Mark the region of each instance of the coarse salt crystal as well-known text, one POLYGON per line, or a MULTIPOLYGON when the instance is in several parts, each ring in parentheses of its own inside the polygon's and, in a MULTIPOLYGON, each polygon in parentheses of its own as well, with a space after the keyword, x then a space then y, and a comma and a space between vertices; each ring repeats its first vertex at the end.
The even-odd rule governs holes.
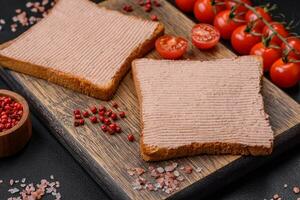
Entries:
POLYGON ((26 5, 27 8, 29 8, 33 6, 33 3, 31 2, 27 2, 26 5))
POLYGON ((196 172, 200 173, 200 171, 201 173, 203 169, 199 167, 197 167, 196 170, 196 172))
POLYGON ((176 169, 173 173, 174 173, 174 176, 178 177, 180 174, 176 169))
POLYGON ((14 184, 14 180, 12 179, 10 179, 9 184, 12 186, 14 184))
POLYGON ((42 3, 43 6, 47 5, 49 2, 49 0, 43 0, 42 3))
POLYGON ((23 183, 25 183, 26 179, 27 178, 22 178, 21 181, 23 183))
POLYGON ((159 167, 156 169, 158 173, 163 173, 165 171, 164 168, 160 167, 159 167))
POLYGON ((4 183, 2 182, 4 181, 0 179, 0 184, 4 183))
POLYGON ((34 8, 31 9, 31 12, 35 13, 38 12, 38 9, 34 7, 34 8))
POLYGON ((12 188, 8 190, 9 193, 14 194, 20 191, 18 188, 12 188))
POLYGON ((5 24, 6 23, 4 19, 0 19, 0 24, 5 24))
POLYGON ((50 179, 54 180, 52 179, 54 179, 54 175, 50 175, 50 179))
POLYGON ((15 12, 19 14, 20 13, 22 12, 21 9, 16 9, 15 12))

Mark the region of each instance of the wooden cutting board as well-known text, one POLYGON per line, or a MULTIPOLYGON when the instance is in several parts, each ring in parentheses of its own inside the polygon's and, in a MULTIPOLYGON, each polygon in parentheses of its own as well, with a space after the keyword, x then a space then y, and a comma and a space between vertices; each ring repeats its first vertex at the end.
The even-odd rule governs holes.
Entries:
MULTIPOLYGON (((263 157, 259 158, 234 156, 197 156, 175 160, 181 165, 189 165, 203 168, 202 172, 184 176, 187 180, 181 184, 180 190, 172 194, 160 192, 137 191, 132 189, 131 185, 133 178, 127 174, 126 169, 139 166, 147 169, 150 164, 143 161, 140 156, 138 142, 129 143, 126 138, 126 134, 111 136, 102 133, 99 125, 93 125, 88 122, 86 126, 78 128, 73 127, 73 109, 85 109, 89 106, 103 104, 110 107, 111 102, 102 102, 93 98, 77 93, 39 79, 7 70, 1 69, 1 74, 10 85, 24 95, 51 131, 57 138, 72 154, 78 161, 113 199, 164 199, 169 197, 176 198, 186 197, 190 190, 197 191, 198 197, 211 191, 220 185, 225 184, 231 179, 268 160, 271 157, 263 157)), ((283 92, 264 78, 263 85, 263 93, 266 111, 270 116, 271 125, 276 135, 275 149, 284 149, 287 143, 291 145, 300 131, 300 106, 283 92)), ((130 72, 122 82, 113 100, 119 103, 120 107, 126 107, 127 117, 121 125, 125 133, 134 133, 135 137, 139 139, 140 126, 139 117, 139 109, 131 74, 130 72)), ((183 36, 190 39, 190 31, 194 23, 166 1, 161 1, 162 6, 153 10, 150 14, 156 14, 165 25, 167 33, 183 36)), ((214 50, 203 52, 190 46, 187 58, 205 60, 235 56, 236 55, 220 44, 214 50)), ((122 11, 124 2, 135 5, 136 0, 109 0, 99 5, 122 11)), ((135 11, 129 14, 149 18, 149 14, 144 12, 139 6, 133 6, 135 11)), ((153 52, 146 57, 158 58, 157 53, 153 52)), ((167 162, 159 162, 158 165, 164 166, 167 162)))

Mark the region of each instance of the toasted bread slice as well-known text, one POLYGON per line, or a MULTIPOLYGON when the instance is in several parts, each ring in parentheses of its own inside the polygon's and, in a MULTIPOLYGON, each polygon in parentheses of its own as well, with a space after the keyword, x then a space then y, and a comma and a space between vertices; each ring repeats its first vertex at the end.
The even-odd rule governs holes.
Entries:
POLYGON ((155 39, 163 33, 164 29, 163 25, 159 23, 145 20, 131 16, 127 16, 119 12, 106 9, 107 8, 100 8, 95 4, 87 0, 59 0, 53 9, 50 11, 49 15, 22 35, 13 41, 1 46, 0 55, 0 64, 10 69, 44 79, 76 91, 104 100, 110 99, 116 90, 119 83, 122 78, 130 68, 131 61, 136 58, 144 56, 148 52, 154 47, 155 39))
POLYGON ((272 153, 273 133, 269 123, 268 116, 264 111, 263 99, 261 93, 262 75, 261 58, 253 56, 246 56, 233 59, 224 59, 212 61, 176 61, 141 59, 135 60, 132 67, 133 75, 141 110, 142 135, 140 144, 142 157, 147 161, 154 161, 200 154, 217 154, 266 155, 272 153))

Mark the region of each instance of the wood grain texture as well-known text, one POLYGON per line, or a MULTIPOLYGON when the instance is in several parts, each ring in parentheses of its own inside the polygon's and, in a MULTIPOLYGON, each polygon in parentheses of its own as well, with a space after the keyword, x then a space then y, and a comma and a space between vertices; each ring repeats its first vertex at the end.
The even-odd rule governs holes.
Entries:
MULTIPOLYGON (((35 110, 39 113, 41 118, 59 140, 85 168, 92 176, 104 189, 108 193, 115 199, 163 199, 176 196, 176 193, 169 195, 157 192, 137 191, 132 189, 131 185, 133 178, 126 173, 126 168, 141 166, 147 168, 150 164, 141 160, 138 142, 132 143, 127 142, 126 138, 126 134, 111 136, 102 133, 99 125, 93 125, 88 122, 86 126, 78 128, 73 128, 73 118, 72 113, 75 108, 85 109, 89 106, 103 104, 107 106, 111 106, 111 102, 103 102, 69 90, 36 78, 10 71, 1 69, 2 75, 10 85, 25 95, 35 110)), ((263 87, 263 93, 266 111, 270 116, 270 121, 276 137, 296 125, 300 123, 300 106, 283 92, 264 78, 263 87)), ((128 116, 121 125, 125 133, 132 132, 138 140, 139 138, 140 127, 139 116, 139 108, 137 104, 137 99, 131 75, 129 72, 122 82, 113 100, 119 103, 121 107, 126 107, 128 116)), ((186 188, 197 182, 201 182, 205 178, 209 179, 210 175, 222 168, 236 161, 242 159, 238 156, 207 156, 203 155, 175 160, 180 164, 188 164, 195 167, 203 167, 202 173, 194 173, 185 177, 188 180, 181 184, 181 189, 186 188)), ((186 17, 170 4, 162 0, 162 7, 156 8, 152 13, 157 15, 166 27, 166 32, 190 38, 189 33, 194 23, 186 17)), ((236 55, 223 46, 220 43, 214 50, 210 51, 202 52, 190 46, 189 51, 186 57, 192 59, 206 60, 229 57, 233 57, 236 55)), ((121 10, 124 2, 135 5, 136 0, 109 0, 100 5, 114 9, 121 10)), ((149 14, 142 11, 140 7, 134 6, 134 10, 131 14, 144 17, 149 19, 149 14)), ((158 58, 157 53, 153 52, 146 57, 154 58, 158 58)), ((158 165, 163 165, 167 162, 159 162, 158 165)), ((198 191, 201 193, 206 191, 198 191)))

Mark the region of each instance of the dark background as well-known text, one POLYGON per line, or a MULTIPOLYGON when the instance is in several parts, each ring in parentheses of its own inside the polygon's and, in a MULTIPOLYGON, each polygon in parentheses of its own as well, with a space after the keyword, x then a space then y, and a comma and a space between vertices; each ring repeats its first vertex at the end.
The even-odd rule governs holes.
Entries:
MULTIPOLYGON (((35 112, 32 116, 33 124, 33 137, 24 150, 19 154, 13 157, 4 159, 0 159, 0 178, 7 182, 10 178, 19 179, 26 177, 28 181, 36 183, 43 178, 49 178, 53 174, 61 183, 60 191, 62 195, 62 199, 71 200, 87 200, 110 199, 105 193, 84 170, 58 142, 35 116, 37 116, 35 112)), ((295 195, 292 191, 292 186, 300 185, 300 146, 292 148, 269 163, 220 190, 217 190, 214 195, 206 199, 227 200, 242 200, 271 199, 272 196, 277 193, 284 197, 283 199, 296 200, 300 195, 295 195), (283 184, 288 184, 288 188, 284 189, 283 184)), ((300 2, 295 0, 275 0, 270 2, 278 4, 280 11, 286 15, 287 19, 295 19, 299 21, 300 12, 298 11, 300 7, 300 2)), ((27 1, 21 0, 0 0, 0 18, 7 19, 13 17, 15 8, 23 8, 27 1)), ((0 31, 0 43, 15 38, 18 34, 22 33, 25 29, 20 30, 13 34, 9 30, 8 26, 5 26, 3 31, 0 31)), ((286 91, 291 97, 300 102, 300 96, 299 85, 286 91)), ((3 183, 0 187, 0 200, 8 199, 7 185, 3 183)), ((7 87, 0 77, 0 88, 7 88, 7 87)), ((193 195, 197 200, 197 192, 193 195)), ((300 33, 299 27, 295 30, 300 33)), ((44 199, 54 199, 52 197, 44 199)))

